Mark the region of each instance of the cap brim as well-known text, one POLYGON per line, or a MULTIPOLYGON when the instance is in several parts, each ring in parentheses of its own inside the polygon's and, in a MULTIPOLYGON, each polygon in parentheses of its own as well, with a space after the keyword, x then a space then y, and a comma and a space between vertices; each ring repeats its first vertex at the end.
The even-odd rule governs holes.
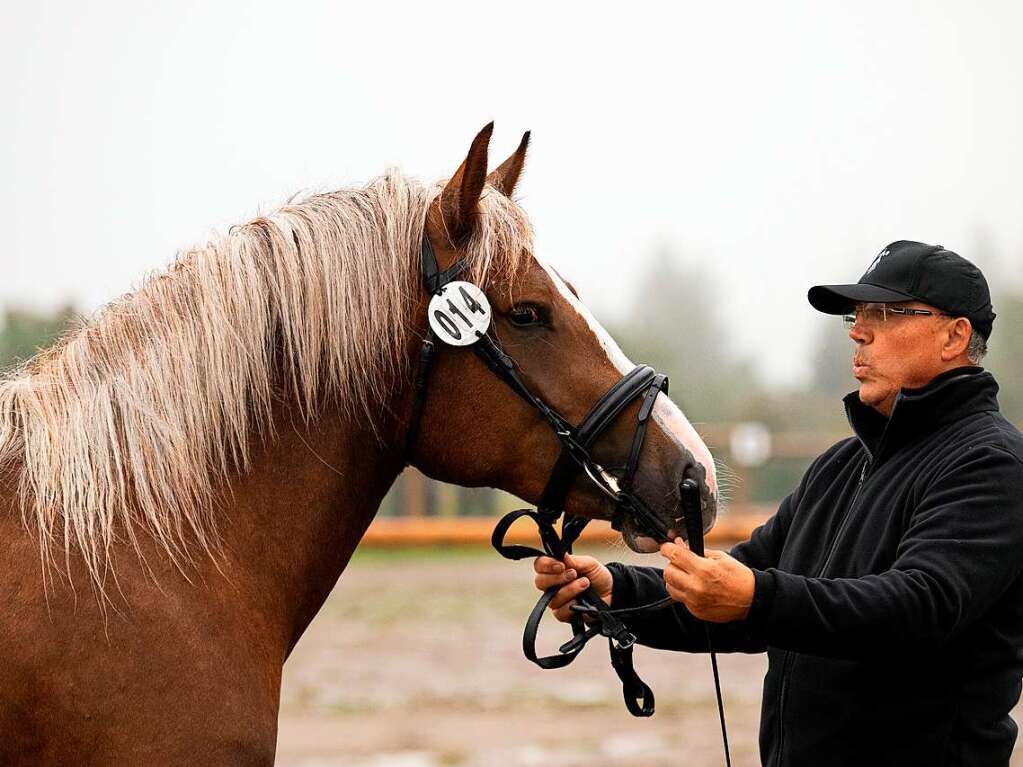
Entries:
POLYGON ((877 302, 896 302, 913 301, 914 297, 896 291, 866 283, 858 283, 842 285, 820 285, 810 288, 807 295, 808 300, 813 307, 823 313, 836 315, 847 313, 858 303, 877 302))

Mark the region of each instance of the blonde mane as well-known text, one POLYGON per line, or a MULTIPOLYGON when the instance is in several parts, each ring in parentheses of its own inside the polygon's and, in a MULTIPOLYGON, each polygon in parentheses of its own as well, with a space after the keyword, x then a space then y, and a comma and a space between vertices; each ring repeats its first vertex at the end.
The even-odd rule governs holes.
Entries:
MULTIPOLYGON (((44 566, 52 562, 51 545, 62 542, 65 558, 77 547, 102 591, 113 545, 125 539, 140 553, 136 529, 146 529, 175 562, 187 556, 189 538, 211 554, 216 542, 219 489, 230 474, 248 470, 252 439, 272 439, 271 409, 276 398, 292 399, 308 419, 326 398, 339 404, 344 415, 377 421, 380 395, 409 372, 406 348, 414 326, 413 301, 419 290, 419 254, 426 213, 440 186, 424 186, 391 171, 362 188, 310 196, 230 230, 226 237, 180 255, 167 271, 148 278, 138 290, 119 299, 0 381, 0 473, 15 478, 25 525, 38 533, 44 566)), ((479 223, 466 252, 469 278, 482 285, 498 274, 510 277, 531 245, 531 229, 520 208, 489 186, 481 199, 479 223)))

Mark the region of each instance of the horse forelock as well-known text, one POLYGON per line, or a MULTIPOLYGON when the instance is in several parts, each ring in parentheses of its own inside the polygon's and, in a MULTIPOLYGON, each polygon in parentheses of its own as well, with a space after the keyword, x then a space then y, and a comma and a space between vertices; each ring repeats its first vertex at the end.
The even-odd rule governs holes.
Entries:
MULTIPOLYGON (((113 302, 0 381, 0 473, 14 477, 25 524, 38 534, 43 562, 52 563, 51 545, 61 544, 66 557, 77 547, 101 593, 109 564, 107 554, 122 532, 139 552, 136 528, 145 528, 176 563, 187 556, 189 538, 212 556, 217 546, 216 510, 221 486, 232 472, 248 470, 253 438, 272 439, 272 405, 282 391, 309 420, 328 397, 345 416, 375 425, 380 413, 379 395, 410 372, 407 348, 416 320, 412 312, 419 290, 419 253, 427 212, 442 185, 426 186, 391 171, 361 188, 308 196, 246 223, 202 247, 182 253, 166 271, 148 278, 139 289, 113 302)), ((480 201, 481 216, 465 251, 468 278, 484 286, 496 279, 511 281, 532 244, 530 225, 520 207, 489 186, 480 201)))

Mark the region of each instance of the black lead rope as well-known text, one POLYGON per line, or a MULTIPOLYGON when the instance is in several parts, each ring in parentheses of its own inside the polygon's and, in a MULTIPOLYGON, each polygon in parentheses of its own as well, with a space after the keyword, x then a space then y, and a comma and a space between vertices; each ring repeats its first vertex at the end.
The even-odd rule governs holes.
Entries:
MULTIPOLYGON (((628 709, 634 716, 645 717, 654 714, 654 698, 652 690, 639 678, 633 667, 632 656, 635 638, 620 619, 646 614, 675 605, 670 596, 649 604, 631 608, 610 609, 591 587, 578 596, 572 610, 577 615, 590 617, 594 624, 587 628, 573 620, 573 637, 559 648, 559 654, 537 658, 535 644, 540 621, 560 587, 556 586, 545 591, 532 610, 523 633, 523 650, 527 658, 542 668, 560 668, 572 663, 589 640, 598 634, 608 635, 611 661, 623 684, 623 696, 628 709), (625 642, 618 641, 624 636, 625 642)), ((546 554, 562 561, 565 552, 571 553, 571 546, 581 528, 566 545, 553 526, 555 519, 531 510, 520 510, 504 516, 495 529, 492 543, 503 556, 516 559, 546 554), (510 525, 522 517, 531 518, 537 525, 545 551, 522 545, 504 545, 502 541, 510 525)), ((695 481, 687 478, 679 487, 682 516, 675 521, 684 523, 690 550, 699 557, 705 556, 704 537, 699 489, 695 481)), ((718 665, 709 624, 701 620, 711 661, 726 767, 731 767, 730 753, 718 665)), ((667 530, 658 530, 660 537, 666 540, 667 530)))
MULTIPOLYGON (((527 619, 522 638, 523 653, 527 659, 543 669, 563 668, 573 662, 589 640, 600 634, 607 637, 611 663, 623 685, 623 699, 630 713, 638 717, 648 717, 654 713, 655 701, 653 692, 636 673, 632 659, 635 637, 591 587, 577 597, 572 622, 573 636, 552 655, 538 656, 536 649, 536 639, 541 621, 558 590, 555 586, 545 591, 538 600, 527 619), (593 617, 593 624, 587 628, 582 615, 593 617)), ((562 561, 588 520, 577 517, 568 518, 562 524, 562 535, 557 534, 554 523, 561 512, 547 512, 524 509, 506 514, 495 527, 491 544, 504 557, 516 560, 546 555, 562 561), (513 523, 524 517, 532 519, 537 525, 543 547, 542 551, 529 546, 503 544, 504 537, 513 523)))
MULTIPOLYGON (((688 478, 679 487, 689 547, 693 553, 700 557, 705 555, 702 515, 700 511, 699 492, 697 484, 688 478)), ((709 623, 701 621, 705 632, 707 647, 710 656, 724 750, 726 767, 731 767, 730 754, 717 659, 713 646, 709 623)))

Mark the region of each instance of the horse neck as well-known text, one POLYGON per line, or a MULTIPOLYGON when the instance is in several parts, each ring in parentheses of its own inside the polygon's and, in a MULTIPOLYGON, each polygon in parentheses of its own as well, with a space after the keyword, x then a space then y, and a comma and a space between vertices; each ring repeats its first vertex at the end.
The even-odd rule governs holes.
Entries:
POLYGON ((243 590, 266 620, 279 627, 288 652, 329 595, 388 490, 404 465, 400 439, 392 435, 400 429, 400 424, 377 424, 376 434, 370 426, 328 409, 307 424, 291 406, 282 406, 275 415, 276 439, 255 449, 252 469, 232 483, 228 512, 222 532, 229 565, 228 576, 243 590))

